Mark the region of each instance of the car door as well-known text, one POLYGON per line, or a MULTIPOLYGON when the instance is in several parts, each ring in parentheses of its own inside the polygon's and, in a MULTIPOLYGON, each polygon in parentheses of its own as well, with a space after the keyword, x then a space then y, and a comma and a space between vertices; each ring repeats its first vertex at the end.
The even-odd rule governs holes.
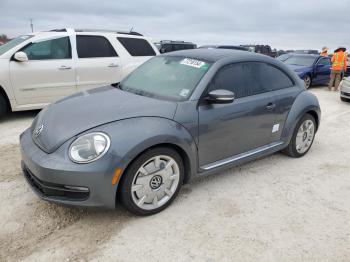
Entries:
POLYGON ((219 70, 209 87, 208 92, 218 89, 226 89, 232 91, 235 95, 235 100, 229 104, 215 104, 201 103, 198 108, 199 112, 199 165, 202 166, 234 156, 265 145, 270 143, 272 130, 275 120, 275 101, 273 96, 266 90, 262 84, 260 71, 261 67, 260 63, 250 62, 245 62, 226 66, 219 70))
POLYGON ((275 114, 276 116, 272 131, 271 132, 271 143, 280 141, 285 122, 289 112, 296 98, 303 90, 303 89, 298 86, 283 70, 273 65, 265 63, 261 63, 262 82, 266 89, 270 91, 270 95, 275 97, 275 114))
POLYGON ((314 83, 323 84, 328 82, 330 78, 331 68, 331 61, 329 57, 323 57, 325 58, 320 58, 317 62, 314 68, 315 75, 314 82, 314 83))
POLYGON ((121 78, 121 72, 122 68, 120 59, 117 53, 111 43, 106 37, 98 35, 76 35, 76 41, 77 53, 78 57, 77 62, 77 87, 79 91, 87 90, 98 87, 120 82, 121 78))
POLYGON ((68 36, 62 36, 52 39, 48 39, 30 43, 19 51, 25 52, 29 60, 25 62, 17 62, 12 58, 10 62, 10 77, 16 100, 19 105, 38 104, 44 104, 49 103, 61 97, 69 95, 76 92, 76 88, 74 64, 72 58, 71 43, 68 36))

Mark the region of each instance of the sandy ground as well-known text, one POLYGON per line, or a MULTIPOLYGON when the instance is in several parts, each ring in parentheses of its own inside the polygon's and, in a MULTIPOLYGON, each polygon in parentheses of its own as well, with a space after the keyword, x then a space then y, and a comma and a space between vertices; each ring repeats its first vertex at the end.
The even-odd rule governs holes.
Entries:
POLYGON ((111 261, 298 261, 350 261, 350 104, 340 102, 338 93, 326 91, 323 87, 310 90, 318 96, 322 109, 322 123, 313 146, 308 155, 300 159, 293 159, 278 153, 269 157, 227 171, 219 174, 197 180, 183 187, 178 197, 172 205, 160 214, 143 218, 133 216, 118 206, 116 211, 92 210, 64 207, 42 201, 31 191, 21 174, 18 138, 20 132, 29 126, 36 112, 26 112, 12 114, 0 123, 0 261, 111 261))

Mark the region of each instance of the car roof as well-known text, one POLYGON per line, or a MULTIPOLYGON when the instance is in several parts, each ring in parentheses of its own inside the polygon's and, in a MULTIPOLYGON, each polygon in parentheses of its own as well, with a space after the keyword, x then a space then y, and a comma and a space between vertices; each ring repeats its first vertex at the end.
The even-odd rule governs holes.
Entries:
POLYGON ((238 50, 228 49, 210 49, 202 48, 200 49, 192 49, 177 51, 172 52, 163 54, 162 56, 176 56, 187 57, 199 60, 202 60, 210 62, 216 62, 222 59, 227 58, 231 58, 234 60, 238 60, 248 58, 258 57, 261 58, 263 57, 267 59, 270 57, 250 52, 238 50))

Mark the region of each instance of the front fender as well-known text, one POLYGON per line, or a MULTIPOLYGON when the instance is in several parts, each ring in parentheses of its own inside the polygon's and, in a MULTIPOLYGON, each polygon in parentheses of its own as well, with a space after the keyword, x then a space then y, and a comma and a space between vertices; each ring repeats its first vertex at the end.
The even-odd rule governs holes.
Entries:
POLYGON ((197 148, 194 139, 184 127, 178 123, 170 119, 155 117, 140 117, 136 118, 131 118, 110 123, 94 129, 105 132, 110 136, 111 140, 110 154, 113 154, 111 165, 120 168, 124 171, 133 160, 141 153, 149 148, 162 144, 168 144, 173 145, 181 149, 186 155, 188 161, 189 175, 190 177, 197 172, 197 148))
POLYGON ((282 140, 287 142, 288 144, 292 137, 296 125, 303 116, 308 112, 313 114, 318 117, 316 117, 317 127, 320 124, 321 112, 318 100, 316 96, 311 93, 307 91, 303 91, 298 95, 293 104, 288 114, 284 127, 282 134, 282 140))

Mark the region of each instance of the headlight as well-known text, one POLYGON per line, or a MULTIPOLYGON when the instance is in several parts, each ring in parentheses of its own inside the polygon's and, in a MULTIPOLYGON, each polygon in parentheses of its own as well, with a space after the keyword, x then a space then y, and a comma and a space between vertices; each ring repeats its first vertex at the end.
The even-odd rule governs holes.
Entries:
POLYGON ((105 134, 100 132, 94 132, 96 133, 91 133, 83 135, 79 137, 70 145, 69 152, 69 156, 72 161, 76 163, 89 163, 94 161, 102 157, 108 150, 110 146, 110 141, 109 137, 105 134))

